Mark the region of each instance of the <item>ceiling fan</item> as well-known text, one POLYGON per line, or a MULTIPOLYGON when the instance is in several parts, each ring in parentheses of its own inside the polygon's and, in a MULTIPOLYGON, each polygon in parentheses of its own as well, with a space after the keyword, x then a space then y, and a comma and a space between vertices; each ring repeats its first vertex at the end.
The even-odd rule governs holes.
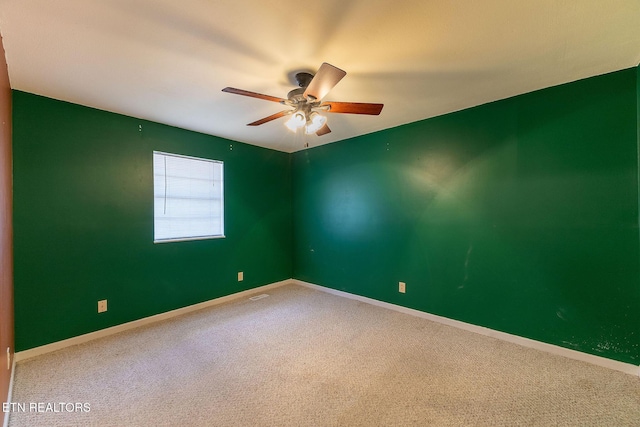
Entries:
POLYGON ((328 92, 346 75, 345 71, 327 63, 323 63, 315 75, 305 72, 300 72, 295 75, 299 88, 290 91, 285 99, 235 88, 227 87, 222 90, 224 92, 256 98, 279 103, 293 108, 279 112, 248 124, 248 126, 257 126, 285 116, 291 116, 285 125, 294 132, 303 127, 306 133, 321 136, 332 132, 326 122, 328 118, 320 113, 335 113, 379 115, 384 104, 344 102, 322 101, 328 92))

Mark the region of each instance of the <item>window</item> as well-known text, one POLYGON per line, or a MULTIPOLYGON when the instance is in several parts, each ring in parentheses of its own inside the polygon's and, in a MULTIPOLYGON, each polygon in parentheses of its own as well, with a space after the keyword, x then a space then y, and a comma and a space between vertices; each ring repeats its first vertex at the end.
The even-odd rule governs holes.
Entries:
POLYGON ((223 168, 223 162, 153 151, 154 193, 154 243, 164 242, 224 237, 223 168))

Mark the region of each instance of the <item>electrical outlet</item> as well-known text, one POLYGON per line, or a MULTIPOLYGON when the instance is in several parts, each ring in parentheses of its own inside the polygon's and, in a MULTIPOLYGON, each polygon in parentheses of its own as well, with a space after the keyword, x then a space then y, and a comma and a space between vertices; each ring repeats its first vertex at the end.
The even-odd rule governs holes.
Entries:
POLYGON ((404 282, 399 282, 399 292, 402 293, 406 293, 406 283, 404 282))
POLYGON ((243 272, 238 272, 238 279, 239 283, 241 281, 243 281, 243 272))
POLYGON ((98 301, 98 313, 106 312, 107 310, 107 299, 98 301))

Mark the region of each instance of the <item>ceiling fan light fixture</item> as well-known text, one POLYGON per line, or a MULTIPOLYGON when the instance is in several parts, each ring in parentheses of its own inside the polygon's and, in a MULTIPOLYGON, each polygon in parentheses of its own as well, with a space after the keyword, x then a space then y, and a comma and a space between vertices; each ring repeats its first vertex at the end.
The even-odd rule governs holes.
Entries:
POLYGON ((284 123, 286 127, 293 132, 295 132, 306 124, 306 118, 303 112, 297 111, 292 114, 291 118, 284 123))
POLYGON ((321 115, 316 112, 312 112, 309 117, 305 129, 306 134, 314 134, 326 124, 327 118, 321 115))

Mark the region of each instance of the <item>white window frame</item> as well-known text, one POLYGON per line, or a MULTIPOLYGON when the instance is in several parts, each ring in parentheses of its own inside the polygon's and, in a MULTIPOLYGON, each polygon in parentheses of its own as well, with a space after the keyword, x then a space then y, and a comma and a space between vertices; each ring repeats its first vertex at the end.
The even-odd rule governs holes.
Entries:
POLYGON ((220 161, 157 151, 153 151, 153 160, 152 164, 154 191, 154 243, 159 243, 224 238, 224 162, 220 161), (191 160, 197 162, 188 167, 173 171, 174 175, 167 174, 167 161, 175 160, 169 167, 177 165, 185 160, 191 160), (171 214, 180 216, 174 217, 173 224, 159 225, 163 223, 171 223, 171 214), (203 163, 211 164, 210 171, 203 163), (160 163, 165 167, 158 167, 160 163), (211 191, 207 188, 211 184, 211 191))

